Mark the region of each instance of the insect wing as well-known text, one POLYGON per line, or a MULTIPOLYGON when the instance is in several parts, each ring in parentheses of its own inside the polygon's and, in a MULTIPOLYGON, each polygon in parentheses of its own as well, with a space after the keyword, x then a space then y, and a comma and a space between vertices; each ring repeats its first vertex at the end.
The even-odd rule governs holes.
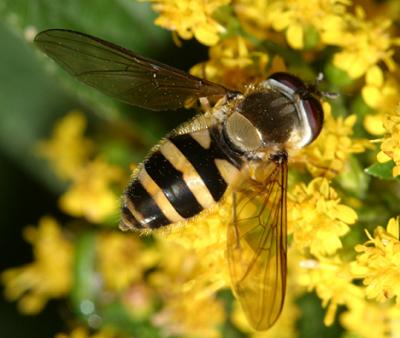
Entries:
POLYGON ((108 95, 130 104, 154 110, 176 109, 201 97, 220 96, 226 95, 230 91, 222 86, 196 77, 177 69, 138 55, 133 52, 101 39, 75 31, 56 29, 40 32, 35 38, 35 42, 42 51, 52 58, 62 67, 81 81, 99 90, 108 95))
POLYGON ((287 162, 285 158, 281 163, 270 161, 264 166, 262 183, 250 180, 244 184, 244 188, 234 193, 233 201, 233 219, 228 228, 228 244, 227 251, 232 285, 234 292, 240 303, 251 325, 258 330, 265 330, 272 326, 279 317, 284 303, 286 283, 287 216, 286 211, 287 162))

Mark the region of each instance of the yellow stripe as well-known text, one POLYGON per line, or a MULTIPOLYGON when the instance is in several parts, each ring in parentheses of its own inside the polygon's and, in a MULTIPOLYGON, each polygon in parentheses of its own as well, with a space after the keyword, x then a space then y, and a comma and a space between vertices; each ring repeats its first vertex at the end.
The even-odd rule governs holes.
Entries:
POLYGON ((205 130, 202 130, 190 133, 191 137, 205 149, 209 149, 211 142, 211 137, 209 132, 207 129, 203 129, 205 130))
POLYGON ((190 162, 187 159, 179 150, 174 144, 167 140, 160 148, 160 151, 169 162, 179 171, 183 173, 183 179, 199 203, 204 209, 208 208, 215 203, 215 202, 211 194, 207 188, 204 182, 190 162))
POLYGON ((153 199, 160 209, 161 211, 171 223, 173 223, 184 220, 177 212, 165 195, 161 189, 148 174, 144 167, 143 167, 140 172, 138 176, 139 181, 140 181, 144 188, 149 194, 153 199))
POLYGON ((237 178, 240 172, 237 168, 228 161, 223 159, 215 159, 215 163, 221 175, 225 181, 228 185, 233 183, 237 178))
POLYGON ((129 198, 126 198, 126 205, 129 210, 132 214, 135 219, 136 217, 136 219, 139 223, 145 227, 146 227, 146 224, 143 223, 144 218, 142 214, 136 210, 132 202, 129 198))

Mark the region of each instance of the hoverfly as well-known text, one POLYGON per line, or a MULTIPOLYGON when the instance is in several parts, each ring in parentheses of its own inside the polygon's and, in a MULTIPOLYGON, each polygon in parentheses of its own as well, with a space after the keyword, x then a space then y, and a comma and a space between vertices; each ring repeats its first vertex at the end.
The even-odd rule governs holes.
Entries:
POLYGON ((232 194, 232 217, 227 222, 227 254, 233 290, 252 326, 258 330, 265 330, 272 326, 278 318, 284 303, 286 283, 286 225, 287 221, 286 198, 288 153, 311 143, 320 133, 323 122, 323 110, 320 102, 321 94, 314 85, 307 85, 297 77, 287 73, 274 73, 265 81, 249 85, 244 93, 238 92, 150 59, 145 58, 114 44, 92 36, 68 30, 53 29, 39 33, 35 39, 36 45, 76 78, 108 95, 130 104, 153 110, 173 110, 201 98, 220 98, 216 105, 174 130, 159 143, 134 173, 124 195, 121 210, 122 228, 141 230, 159 228, 190 219, 205 210, 217 204, 228 192, 232 194))

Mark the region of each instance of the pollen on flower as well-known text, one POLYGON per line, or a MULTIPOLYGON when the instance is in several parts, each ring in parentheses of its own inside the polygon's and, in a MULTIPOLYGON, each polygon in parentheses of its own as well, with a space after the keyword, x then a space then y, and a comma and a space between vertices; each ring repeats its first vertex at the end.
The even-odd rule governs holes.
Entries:
POLYGON ((324 0, 298 1, 293 0, 287 1, 280 0, 268 2, 266 1, 258 1, 240 0, 235 3, 235 9, 244 26, 250 30, 254 35, 266 38, 271 38, 271 34, 267 31, 270 27, 279 32, 284 31, 287 42, 294 49, 304 49, 306 31, 311 27, 317 30, 321 38, 325 43, 330 44, 340 41, 341 35, 345 29, 345 13, 347 8, 352 2, 345 0, 334 0, 328 1, 324 0))
POLYGON ((39 222, 39 226, 36 228, 32 226, 28 227, 24 230, 24 235, 27 241, 33 245, 35 262, 23 266, 9 269, 3 272, 1 276, 5 287, 5 296, 10 300, 18 300, 21 312, 29 314, 35 314, 41 311, 49 299, 54 298, 59 298, 67 295, 71 287, 72 278, 73 244, 64 235, 57 221, 51 217, 42 217, 39 222))
POLYGON ((112 184, 118 184, 122 181, 123 175, 122 170, 118 167, 109 164, 99 157, 85 166, 81 167, 76 171, 72 184, 59 200, 60 208, 69 214, 78 217, 84 217, 90 221, 96 223, 101 222, 113 214, 116 214, 119 206, 118 196, 112 188, 112 184))
POLYGON ((227 225, 230 219, 230 204, 225 200, 218 208, 212 209, 200 215, 189 222, 165 230, 157 234, 158 238, 163 241, 184 248, 202 259, 198 261, 196 277, 190 282, 189 287, 198 287, 198 293, 211 294, 224 287, 230 287, 230 281, 226 257, 226 239, 227 225), (208 254, 212 251, 212 255, 208 254))
MULTIPOLYGON (((202 256, 197 255, 194 250, 190 249, 171 239, 163 240, 163 235, 159 235, 158 249, 161 257, 157 270, 149 274, 148 282, 160 295, 164 303, 164 307, 152 317, 153 324, 161 329, 164 334, 168 336, 172 335, 216 338, 221 336, 221 332, 217 329, 225 319, 223 304, 215 298, 215 292, 222 287, 220 279, 221 277, 215 274, 217 268, 209 265, 210 261, 206 256, 203 250, 202 256)), ((216 247, 209 246, 208 250, 216 254, 218 263, 222 260, 216 247)), ((201 222, 196 226, 201 227, 201 222)))
POLYGON ((352 284, 353 276, 350 271, 349 266, 337 256, 327 257, 319 256, 314 261, 315 263, 311 265, 302 265, 298 272, 298 282, 310 291, 315 290, 318 296, 322 301, 323 307, 327 307, 327 310, 324 321, 325 325, 331 325, 334 321, 338 305, 348 305, 358 301, 363 301, 363 291, 361 287, 352 284))
POLYGON ((366 294, 368 298, 377 300, 383 302, 394 297, 397 304, 400 304, 400 277, 399 273, 400 265, 400 252, 399 229, 399 219, 391 218, 388 223, 386 229, 379 226, 375 229, 373 236, 367 232, 369 240, 362 245, 358 245, 354 248, 358 253, 356 260, 353 264, 352 269, 354 276, 363 279, 363 284, 366 285, 366 294))
POLYGON ((258 51, 251 42, 240 36, 236 36, 225 40, 210 48, 209 53, 209 61, 195 65, 190 72, 195 75, 215 82, 223 84, 232 89, 243 90, 245 85, 253 82, 257 82, 265 79, 267 67, 269 60, 268 54, 262 51, 258 51))
POLYGON ((393 48, 400 43, 400 39, 392 37, 390 30, 392 24, 390 20, 380 18, 375 21, 365 20, 365 14, 359 7, 355 16, 349 16, 347 33, 342 36, 340 46, 342 50, 334 55, 333 63, 338 67, 346 71, 351 78, 355 79, 360 77, 366 73, 370 68, 376 65, 380 62, 384 62, 388 68, 393 70, 395 66, 392 57, 394 52, 393 48))
POLYGON ((78 111, 71 111, 55 125, 51 138, 45 141, 41 141, 38 145, 38 154, 49 160, 51 164, 58 176, 64 179, 71 179, 80 168, 88 159, 93 150, 94 145, 92 141, 83 136, 83 134, 86 128, 86 120, 83 114, 78 111))
POLYGON ((392 160, 396 163, 392 171, 393 178, 400 175, 400 107, 396 108, 393 113, 385 114, 384 118, 383 123, 386 133, 380 146, 381 150, 378 154, 377 157, 378 162, 383 163, 392 160))
POLYGON ((193 337, 216 338, 222 337, 221 331, 217 329, 223 322, 225 318, 225 314, 223 304, 214 297, 201 298, 194 292, 182 292, 165 299, 165 305, 162 310, 153 316, 152 322, 155 326, 160 327, 165 336, 182 336, 193 337))
POLYGON ((218 42, 220 34, 225 30, 223 26, 218 23, 213 17, 214 12, 220 7, 229 4, 231 0, 207 0, 203 1, 189 0, 167 1, 169 0, 146 0, 153 4, 153 9, 161 14, 154 22, 160 26, 175 32, 183 39, 191 39, 193 36, 202 44, 210 46, 214 45, 218 42))
POLYGON ((288 232, 293 234, 293 244, 301 250, 305 248, 309 248, 311 253, 315 255, 333 254, 343 246, 340 237, 344 236, 350 229, 349 225, 353 224, 357 219, 357 214, 353 209, 340 203, 340 199, 332 187, 330 187, 327 179, 323 178, 316 178, 307 185, 303 183, 297 185, 288 196, 288 232))

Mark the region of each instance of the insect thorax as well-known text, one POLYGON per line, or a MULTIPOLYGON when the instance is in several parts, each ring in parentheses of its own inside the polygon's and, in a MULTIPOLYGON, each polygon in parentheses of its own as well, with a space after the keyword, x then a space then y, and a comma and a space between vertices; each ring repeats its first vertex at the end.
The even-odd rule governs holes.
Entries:
POLYGON ((251 122, 261 135, 262 139, 265 143, 282 144, 286 142, 290 137, 293 130, 298 124, 298 118, 296 112, 295 106, 291 100, 279 92, 270 90, 271 91, 254 92, 245 97, 240 108, 242 114, 251 122))

